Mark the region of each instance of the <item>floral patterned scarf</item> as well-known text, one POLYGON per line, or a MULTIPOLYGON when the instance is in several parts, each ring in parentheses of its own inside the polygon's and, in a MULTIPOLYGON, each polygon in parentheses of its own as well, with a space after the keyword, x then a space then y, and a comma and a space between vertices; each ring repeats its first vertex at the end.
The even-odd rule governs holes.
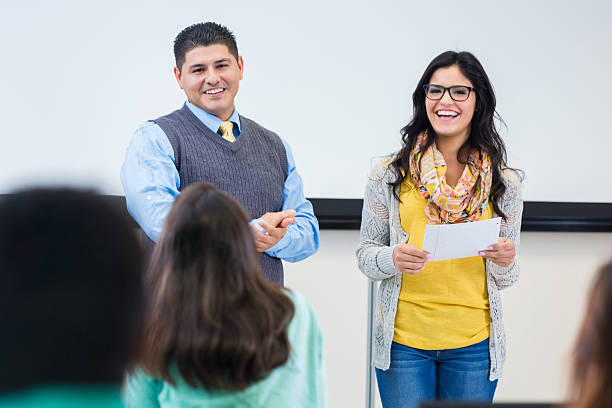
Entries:
POLYGON ((410 155, 409 162, 410 174, 422 197, 428 200, 425 210, 427 220, 429 224, 459 223, 479 220, 488 202, 492 181, 491 159, 485 151, 475 151, 470 154, 467 164, 457 184, 454 188, 446 183, 446 176, 447 167, 442 154, 436 147, 435 141, 422 155, 419 148, 427 141, 427 132, 423 132, 418 136, 416 144, 410 155))

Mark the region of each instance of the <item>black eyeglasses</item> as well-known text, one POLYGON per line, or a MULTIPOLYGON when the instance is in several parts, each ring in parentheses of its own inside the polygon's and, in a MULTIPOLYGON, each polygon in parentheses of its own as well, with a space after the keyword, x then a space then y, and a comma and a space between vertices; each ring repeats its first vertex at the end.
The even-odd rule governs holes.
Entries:
POLYGON ((445 93, 448 89, 451 99, 455 101, 464 101, 468 99, 470 95, 471 91, 476 91, 475 88, 470 87, 466 86, 457 86, 445 87, 440 85, 432 84, 423 85, 425 92, 426 97, 431 100, 441 100, 445 93))

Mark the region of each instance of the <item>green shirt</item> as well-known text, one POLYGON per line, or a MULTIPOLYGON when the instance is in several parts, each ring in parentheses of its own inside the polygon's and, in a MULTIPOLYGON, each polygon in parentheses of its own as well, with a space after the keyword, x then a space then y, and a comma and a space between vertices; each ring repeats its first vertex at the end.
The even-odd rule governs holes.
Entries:
POLYGON ((326 372, 322 352, 322 336, 314 312, 303 296, 293 292, 287 292, 295 304, 295 315, 288 329, 288 333, 291 346, 291 354, 287 363, 275 369, 264 379, 250 386, 246 390, 239 392, 209 392, 201 388, 193 388, 179 377, 175 386, 158 379, 153 378, 139 369, 127 379, 127 408, 166 408, 225 407, 240 408, 263 407, 269 408, 282 407, 302 408, 309 407, 326 407, 326 372))
POLYGON ((0 394, 0 408, 81 408, 85 407, 90 408, 123 408, 120 391, 120 386, 116 385, 51 385, 37 386, 11 393, 0 394))

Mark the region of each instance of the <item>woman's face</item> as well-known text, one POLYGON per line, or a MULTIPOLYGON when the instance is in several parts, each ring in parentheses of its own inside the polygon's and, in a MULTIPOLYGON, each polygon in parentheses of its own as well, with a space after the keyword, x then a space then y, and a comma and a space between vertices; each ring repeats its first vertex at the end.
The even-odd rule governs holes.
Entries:
MULTIPOLYGON (((471 121, 474 113, 477 95, 472 90, 465 101, 456 101, 452 99, 447 89, 440 100, 432 100, 425 97, 425 105, 428 118, 432 126, 438 137, 457 137, 467 141, 471 127, 471 121)), ((460 85, 473 87, 471 81, 463 75, 457 65, 453 65, 445 68, 440 68, 435 71, 430 79, 429 84, 436 84, 447 88, 460 85)))

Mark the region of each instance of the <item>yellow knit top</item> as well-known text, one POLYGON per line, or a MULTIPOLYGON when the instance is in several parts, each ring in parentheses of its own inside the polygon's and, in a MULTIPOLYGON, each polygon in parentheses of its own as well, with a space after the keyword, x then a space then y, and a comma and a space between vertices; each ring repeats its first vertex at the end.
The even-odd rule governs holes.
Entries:
MULTIPOLYGON (((448 349, 464 347, 477 343, 489 337, 490 316, 485 267, 485 262, 482 257, 473 257, 427 263, 424 269, 416 275, 403 274, 395 321, 393 341, 410 347, 429 350, 448 349)), ((424 210, 427 200, 421 196, 408 177, 401 186, 399 210, 402 229, 409 234, 408 243, 422 249, 425 227, 427 223, 424 210)), ((492 215, 492 204, 489 202, 480 220, 490 219, 492 215)))

